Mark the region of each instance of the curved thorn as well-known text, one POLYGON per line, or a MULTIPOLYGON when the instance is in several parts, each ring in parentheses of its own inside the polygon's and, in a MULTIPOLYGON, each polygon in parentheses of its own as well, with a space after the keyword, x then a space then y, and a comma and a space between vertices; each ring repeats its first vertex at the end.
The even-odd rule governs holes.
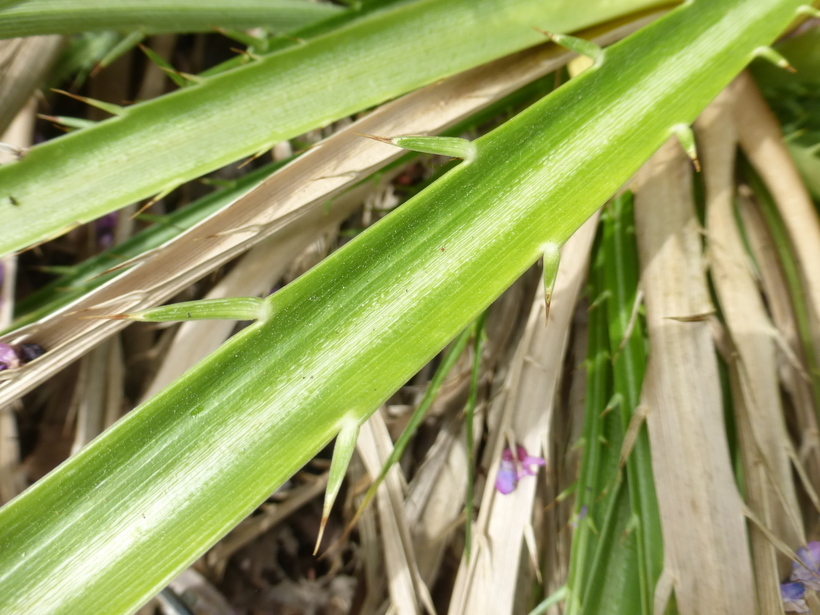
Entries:
POLYGON ((74 94, 63 90, 52 88, 53 92, 64 95, 82 102, 116 116, 120 116, 127 112, 125 108, 119 105, 108 103, 94 99, 74 94))
POLYGON ((363 133, 353 132, 355 135, 373 140, 382 143, 390 145, 396 146, 392 138, 383 137, 375 135, 363 133))
POLYGON ((597 66, 601 65, 605 57, 605 50, 592 41, 575 37, 568 35, 555 33, 543 30, 539 28, 534 28, 556 44, 576 53, 590 58, 593 62, 593 66, 597 66))
POLYGON ((463 160, 468 163, 476 157, 476 145, 471 141, 465 138, 437 136, 402 136, 391 139, 394 145, 409 150, 429 154, 442 155, 463 160))
POLYGON ((689 125, 681 123, 672 127, 672 132, 678 139, 688 157, 691 159, 696 171, 700 172, 701 168, 697 152, 694 133, 689 125))
POLYGON ((163 190, 157 194, 153 197, 135 213, 131 216, 131 220, 132 219, 136 218, 142 214, 151 207, 157 202, 169 194, 178 187, 174 185, 170 187, 163 190))
POLYGON ((820 9, 814 7, 810 5, 803 5, 797 8, 797 16, 805 16, 817 18, 820 18, 820 9))
POLYGON ((413 135, 388 138, 370 134, 354 133, 359 136, 411 151, 430 154, 449 156, 453 158, 462 159, 466 162, 473 160, 476 154, 476 146, 471 140, 455 137, 413 135))
POLYGON ((104 316, 103 318, 119 320, 125 319, 143 322, 176 322, 196 320, 227 320, 250 321, 258 320, 264 316, 267 309, 265 301, 257 297, 236 297, 228 298, 202 300, 176 303, 147 309, 131 313, 126 313, 104 316))
POLYGON ((544 245, 543 260, 543 275, 544 287, 545 309, 545 320, 548 325, 549 319, 551 300, 558 273, 560 262, 560 249, 558 245, 554 243, 549 243, 544 245))
POLYGON ((340 489, 357 442, 360 426, 357 421, 348 419, 342 426, 336 439, 326 491, 320 527, 313 553, 315 556, 318 551, 329 515, 340 489))
POLYGON ((796 73, 796 70, 783 55, 778 52, 773 48, 768 46, 761 47, 758 47, 754 52, 754 57, 758 57, 767 60, 776 66, 792 73, 796 73))

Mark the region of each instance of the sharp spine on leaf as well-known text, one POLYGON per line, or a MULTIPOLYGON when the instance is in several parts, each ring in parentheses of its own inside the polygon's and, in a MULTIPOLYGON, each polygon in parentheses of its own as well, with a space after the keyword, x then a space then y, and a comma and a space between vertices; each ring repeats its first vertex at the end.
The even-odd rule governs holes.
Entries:
POLYGON ((356 445, 360 428, 360 424, 355 419, 348 419, 343 423, 335 442, 324 503, 320 527, 314 551, 314 556, 318 552, 330 512, 338 494, 356 445))
POLYGON ((49 121, 61 127, 64 127, 68 129, 81 129, 91 127, 98 123, 98 122, 81 118, 77 118, 64 116, 54 116, 42 114, 37 114, 37 117, 46 121, 49 121))
POLYGON ((175 84, 180 87, 186 87, 193 84, 201 83, 204 79, 198 76, 182 72, 176 69, 167 61, 158 54, 145 45, 138 44, 139 47, 148 58, 159 68, 164 71, 175 84))
POLYGON ((548 325, 552 295, 560 263, 560 249, 558 245, 553 243, 549 243, 544 246, 543 257, 543 275, 545 303, 545 318, 548 325))
POLYGON ((402 136, 389 138, 359 133, 360 135, 380 142, 416 152, 448 156, 461 159, 468 163, 474 159, 477 151, 474 143, 467 139, 455 137, 431 136, 402 136))
POLYGON ((108 103, 94 99, 78 95, 59 89, 52 89, 54 93, 62 94, 80 101, 111 114, 117 116, 121 116, 126 113, 126 109, 119 105, 108 103))
POLYGON ((90 71, 90 76, 93 77, 97 75, 99 71, 111 64, 135 46, 145 38, 144 32, 140 31, 134 31, 126 36, 101 58, 94 68, 90 71))
POLYGON ((233 297, 235 298, 211 299, 176 303, 131 313, 115 314, 106 318, 121 320, 131 320, 145 322, 167 322, 220 319, 246 321, 253 321, 266 318, 268 307, 263 299, 256 297, 233 297))
POLYGON ((799 16, 807 16, 811 17, 820 18, 820 9, 814 7, 810 5, 803 5, 798 7, 797 14, 799 16))
POLYGON ((788 60, 773 48, 768 46, 764 46, 762 47, 758 47, 754 52, 754 56, 767 60, 777 66, 790 72, 795 73, 796 69, 790 64, 788 60))
MULTIPOLYGON (((218 27, 214 30, 226 37, 236 41, 260 53, 265 53, 269 47, 268 40, 260 37, 253 36, 239 30, 229 29, 218 27)), ((256 58, 260 57, 252 54, 248 54, 256 58)), ((244 51, 239 51, 239 53, 247 53, 244 51)))
POLYGON ((701 168, 697 152, 694 133, 691 127, 687 124, 680 123, 672 127, 672 132, 678 139, 688 157, 691 159, 696 171, 700 172, 701 168))
POLYGON ((544 35, 556 44, 576 53, 590 58, 593 62, 593 66, 597 66, 601 65, 605 58, 605 52, 603 48, 591 41, 563 34, 554 33, 537 28, 536 30, 544 35))
POLYGON ((164 189, 151 198, 131 216, 132 219, 136 218, 152 207, 156 203, 175 190, 179 186, 175 184, 171 186, 164 189))

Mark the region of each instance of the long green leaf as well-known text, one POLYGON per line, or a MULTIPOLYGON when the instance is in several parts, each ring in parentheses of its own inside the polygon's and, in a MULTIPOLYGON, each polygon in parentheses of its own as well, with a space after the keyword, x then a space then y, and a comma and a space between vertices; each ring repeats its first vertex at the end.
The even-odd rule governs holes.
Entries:
POLYGON ((175 186, 292 137, 357 112, 441 78, 544 41, 544 37, 533 26, 556 30, 573 30, 658 1, 654 0, 587 0, 546 8, 542 0, 422 0, 375 13, 330 33, 158 99, 124 109, 122 115, 35 147, 20 161, 0 167, 0 255, 20 249, 136 201, 172 190, 175 186))
POLYGON ((180 0, 144 0, 134 1, 110 0, 28 0, 0 11, 0 39, 46 34, 70 34, 89 31, 113 30, 122 31, 142 31, 148 34, 171 32, 187 32, 210 31, 219 26, 229 28, 244 29, 256 27, 266 27, 274 31, 283 32, 304 26, 343 11, 340 7, 301 0, 180 0))
MULTIPOLYGON (((560 244, 667 139, 673 126, 689 122, 747 63, 757 47, 771 42, 789 23, 800 0, 696 0, 606 51, 604 64, 585 73, 475 143, 478 153, 298 280, 270 297, 270 318, 248 327, 158 396, 137 409, 69 461, 0 510, 0 611, 24 613, 126 613, 134 610, 237 523, 352 420, 362 421, 536 260, 548 244, 560 244)), ((429 27, 435 30, 439 13, 431 6, 429 27)))
POLYGON ((620 500, 621 484, 616 485, 617 459, 612 453, 613 443, 605 440, 605 435, 612 435, 612 426, 617 426, 611 411, 607 412, 607 403, 612 391, 610 361, 607 334, 606 298, 600 294, 603 290, 602 278, 604 262, 600 242, 596 242, 595 258, 590 271, 590 299, 591 303, 588 330, 586 366, 586 388, 582 442, 583 452, 574 509, 574 526, 567 589, 568 600, 567 613, 571 615, 586 613, 585 594, 590 585, 590 574, 596 554, 601 550, 601 528, 610 516, 607 512, 615 500, 620 500))
MULTIPOLYGON (((170 240, 249 191, 265 178, 292 159, 268 164, 240 178, 227 187, 205 196, 193 203, 157 220, 156 224, 136 234, 121 244, 112 247, 76 265, 63 275, 15 303, 15 319, 10 329, 16 329, 36 321, 75 300, 125 271, 126 267, 116 268, 131 259, 135 259, 170 240)), ((551 88, 544 81, 536 81, 516 91, 441 133, 447 135, 455 135, 476 130, 479 126, 501 114, 511 115, 514 110, 519 110, 546 94, 551 88)), ((380 174, 407 163, 415 157, 415 153, 409 152, 375 173, 380 174)), ((418 191, 445 172, 442 169, 413 189, 418 191)), ((373 181, 372 177, 364 181, 373 181)))
MULTIPOLYGON (((637 315, 638 274, 639 270, 633 218, 632 195, 628 192, 613 199, 602 216, 604 225, 605 281, 608 295, 607 310, 609 321, 610 354, 612 358, 615 391, 620 400, 619 409, 623 430, 627 432, 634 413, 640 401, 640 393, 646 367, 645 339, 637 315)), ((663 548, 657 499, 653 478, 648 433, 644 425, 638 429, 630 456, 625 460, 631 511, 637 525, 633 530, 637 540, 637 554, 640 570, 643 610, 648 613, 654 601, 654 588, 661 573, 663 562, 663 548)))

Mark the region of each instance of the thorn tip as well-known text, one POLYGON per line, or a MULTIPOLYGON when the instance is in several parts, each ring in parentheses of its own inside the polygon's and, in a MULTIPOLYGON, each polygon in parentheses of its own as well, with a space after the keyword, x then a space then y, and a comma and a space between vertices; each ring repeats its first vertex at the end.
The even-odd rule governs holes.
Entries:
POLYGON ((390 145, 395 145, 395 144, 392 138, 383 137, 375 135, 363 133, 353 132, 353 134, 379 142, 384 143, 390 145))
POLYGON ((320 526, 317 538, 313 552, 313 555, 316 556, 319 550, 328 519, 327 515, 323 515, 322 520, 321 518, 320 526))

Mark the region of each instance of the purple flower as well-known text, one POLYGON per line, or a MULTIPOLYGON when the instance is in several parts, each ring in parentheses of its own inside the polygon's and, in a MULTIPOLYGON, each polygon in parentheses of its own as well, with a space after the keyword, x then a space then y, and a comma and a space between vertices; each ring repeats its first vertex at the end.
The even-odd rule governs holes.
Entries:
POLYGON ((807 587, 816 590, 820 590, 820 542, 809 542, 805 547, 801 547, 797 552, 797 557, 803 564, 796 562, 792 562, 793 571, 789 580, 801 583, 807 587))
POLYGON ((496 489, 503 494, 509 494, 514 490, 519 480, 526 476, 536 476, 538 466, 542 466, 546 463, 544 459, 539 457, 529 455, 524 447, 517 445, 515 456, 509 447, 505 448, 502 454, 500 465, 496 480, 496 489))
POLYGON ((805 599, 805 588, 803 584, 798 582, 780 584, 781 596, 783 601, 784 611, 792 613, 806 613, 810 612, 805 599))
POLYGON ((496 489, 501 493, 506 495, 512 492, 515 488, 517 482, 515 464, 511 460, 507 461, 504 457, 509 450, 510 449, 506 449, 503 454, 496 480, 496 489))
POLYGON ((102 216, 94 221, 94 226, 98 248, 102 250, 110 248, 114 241, 114 233, 116 228, 118 217, 118 212, 112 212, 102 216))
POLYGON ((12 369, 17 367, 21 364, 17 354, 12 346, 4 343, 0 343, 0 371, 8 369, 12 369))

